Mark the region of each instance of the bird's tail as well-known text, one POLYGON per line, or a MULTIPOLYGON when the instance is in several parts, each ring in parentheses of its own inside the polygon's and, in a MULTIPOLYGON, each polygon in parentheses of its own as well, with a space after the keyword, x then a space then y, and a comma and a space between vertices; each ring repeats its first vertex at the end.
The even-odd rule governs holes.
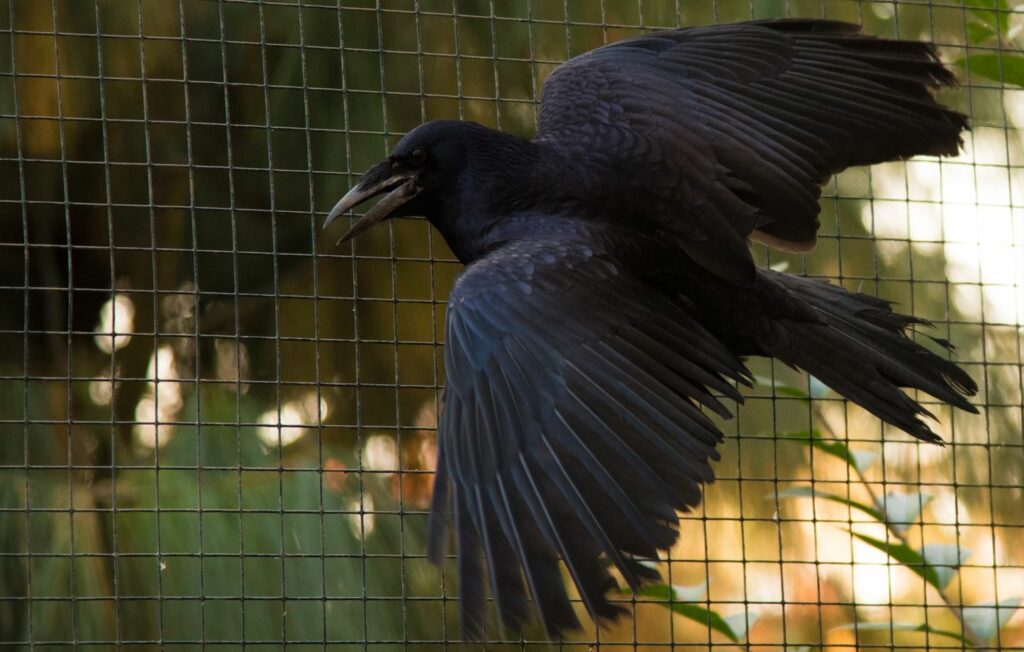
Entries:
MULTIPOLYGON (((977 385, 966 372, 948 359, 931 351, 908 336, 908 332, 914 325, 930 325, 925 320, 894 312, 889 302, 826 282, 767 270, 759 270, 755 302, 760 306, 747 306, 759 313, 760 319, 746 319, 747 335, 763 353, 811 374, 840 394, 887 422, 922 440, 942 442, 921 417, 935 417, 925 408, 900 388, 915 388, 966 411, 978 412, 964 397, 976 395, 977 385)), ((950 351, 954 348, 946 339, 930 338, 939 348, 950 351)))

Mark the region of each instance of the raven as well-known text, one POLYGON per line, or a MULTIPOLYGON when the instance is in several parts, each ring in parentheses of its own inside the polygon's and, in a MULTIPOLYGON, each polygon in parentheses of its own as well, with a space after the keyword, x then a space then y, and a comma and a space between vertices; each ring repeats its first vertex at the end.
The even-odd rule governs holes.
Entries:
POLYGON ((771 356, 813 375, 869 412, 924 441, 942 442, 922 419, 929 412, 899 388, 915 388, 969 412, 976 384, 963 370, 908 338, 906 331, 923 320, 892 311, 888 302, 824 282, 758 268, 751 258, 750 239, 787 251, 806 252, 815 246, 821 185, 841 169, 921 155, 957 155, 968 119, 936 102, 931 90, 956 83, 930 44, 871 37, 852 24, 823 20, 778 20, 656 32, 598 48, 560 65, 544 83, 536 140, 531 141, 468 122, 436 121, 415 128, 332 209, 324 226, 364 200, 384 195, 341 239, 345 241, 390 216, 426 216, 466 267, 451 290, 447 312, 444 403, 438 430, 438 463, 429 530, 429 557, 441 564, 450 530, 454 530, 463 632, 478 639, 485 629, 485 580, 507 628, 520 631, 535 609, 551 637, 580 626, 559 570, 562 560, 588 612, 599 623, 625 611, 607 598, 616 585, 612 568, 635 590, 658 574, 636 560, 655 558, 678 538, 678 512, 698 505, 722 435, 704 411, 730 416, 721 397, 743 401, 736 384, 751 384, 744 356, 771 356))

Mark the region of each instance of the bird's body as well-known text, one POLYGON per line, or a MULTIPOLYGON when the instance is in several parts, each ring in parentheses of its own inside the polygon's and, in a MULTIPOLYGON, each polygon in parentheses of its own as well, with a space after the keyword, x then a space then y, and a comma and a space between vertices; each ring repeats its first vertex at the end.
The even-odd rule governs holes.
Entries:
POLYGON ((806 370, 846 397, 920 439, 940 441, 920 417, 929 413, 899 388, 916 388, 966 410, 976 385, 960 368, 905 337, 905 328, 920 321, 892 312, 887 302, 821 282, 756 268, 749 239, 800 252, 814 246, 820 185, 842 168, 922 154, 956 154, 966 118, 935 103, 928 89, 954 81, 926 44, 875 39, 846 24, 826 21, 785 21, 659 32, 599 49, 565 63, 546 82, 536 141, 461 122, 434 122, 415 129, 332 210, 329 220, 372 195, 390 191, 349 233, 354 234, 390 215, 425 215, 467 267, 452 289, 447 318, 445 399, 439 425, 439 456, 431 523, 430 555, 442 561, 450 528, 455 533, 464 628, 470 637, 483 634, 486 581, 505 624, 516 629, 530 618, 533 603, 550 634, 578 626, 558 565, 562 559, 589 613, 598 619, 615 617, 621 610, 608 600, 614 567, 634 589, 653 575, 635 559, 654 558, 678 537, 676 512, 698 504, 722 435, 702 410, 730 416, 723 399, 743 400, 735 385, 751 380, 741 357, 766 354, 806 370))

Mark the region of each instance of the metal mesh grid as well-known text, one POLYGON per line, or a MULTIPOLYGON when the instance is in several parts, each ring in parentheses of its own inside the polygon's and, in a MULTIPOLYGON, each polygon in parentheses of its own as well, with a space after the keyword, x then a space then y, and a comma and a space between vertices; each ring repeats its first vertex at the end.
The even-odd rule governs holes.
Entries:
MULTIPOLYGON (((431 487, 445 296, 458 268, 441 239, 418 220, 398 220, 339 250, 317 225, 337 197, 403 133, 425 120, 458 117, 530 135, 540 83, 565 58, 646 29, 781 16, 823 16, 863 23, 874 34, 935 40, 946 61, 968 60, 959 72, 965 84, 942 99, 973 117, 965 155, 958 160, 921 160, 845 172, 824 192, 820 246, 804 257, 757 251, 760 260, 896 300, 908 312, 933 320, 982 387, 977 417, 934 405, 947 448, 922 446, 882 425, 790 370, 758 360, 751 367, 764 380, 725 428, 728 437, 701 510, 684 518, 680 542, 661 566, 671 585, 708 583, 696 603, 728 617, 757 612, 743 638, 757 649, 959 648, 957 639, 877 623, 922 623, 932 630, 959 629, 953 607, 1024 595, 1024 557, 1013 541, 1024 533, 1024 462, 1021 325, 1024 321, 1024 92, 1019 89, 1023 14, 1001 2, 857 2, 846 0, 709 0, 286 2, 243 0, 0 0, 0 447, 0 641, 14 647, 297 644, 387 648, 458 641, 454 584, 424 559, 425 510, 431 487), (893 559, 852 537, 847 529, 909 546, 956 544, 972 553, 941 594, 893 559), (896 493, 928 502, 917 525, 894 529, 870 522, 848 504, 786 498, 784 491, 812 484, 817 490, 864 501, 896 493), (814 429, 863 455, 864 473, 793 436, 814 429)), ((560 648, 734 647, 738 644, 650 599, 622 597, 636 616, 600 633, 590 628, 560 648)), ((1017 612, 991 645, 1024 648, 1024 618, 1017 612)), ((538 629, 509 640, 495 627, 492 643, 547 648, 538 629)))

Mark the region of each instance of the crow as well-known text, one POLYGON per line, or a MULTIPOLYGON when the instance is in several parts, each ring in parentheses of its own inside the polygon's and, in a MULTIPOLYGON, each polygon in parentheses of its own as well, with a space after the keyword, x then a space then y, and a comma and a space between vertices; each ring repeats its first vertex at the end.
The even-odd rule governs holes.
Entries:
POLYGON ((469 639, 484 636, 487 583, 505 627, 517 632, 538 613, 551 638, 581 626, 560 571, 562 561, 589 615, 600 624, 626 611, 608 598, 617 585, 612 569, 634 590, 659 576, 645 563, 678 539, 678 512, 698 505, 722 436, 706 412, 731 416, 724 399, 743 401, 737 385, 752 383, 745 356, 770 356, 810 374, 883 420, 924 441, 942 443, 922 418, 931 414, 900 388, 918 389, 968 412, 978 386, 960 367, 911 340, 906 331, 924 320, 894 312, 884 300, 819 281, 756 267, 750 240, 793 253, 815 247, 821 185, 841 169, 920 155, 956 156, 968 118, 937 103, 931 90, 956 83, 930 44, 868 36, 857 25, 825 20, 780 20, 658 31, 598 48, 559 65, 544 84, 535 141, 464 121, 434 121, 413 129, 336 204, 323 226, 372 197, 384 195, 341 239, 348 240, 390 216, 423 216, 438 229, 465 268, 453 285, 447 307, 445 358, 446 386, 438 430, 438 459, 428 538, 429 557, 442 564, 450 531, 455 535, 462 629, 469 639))

